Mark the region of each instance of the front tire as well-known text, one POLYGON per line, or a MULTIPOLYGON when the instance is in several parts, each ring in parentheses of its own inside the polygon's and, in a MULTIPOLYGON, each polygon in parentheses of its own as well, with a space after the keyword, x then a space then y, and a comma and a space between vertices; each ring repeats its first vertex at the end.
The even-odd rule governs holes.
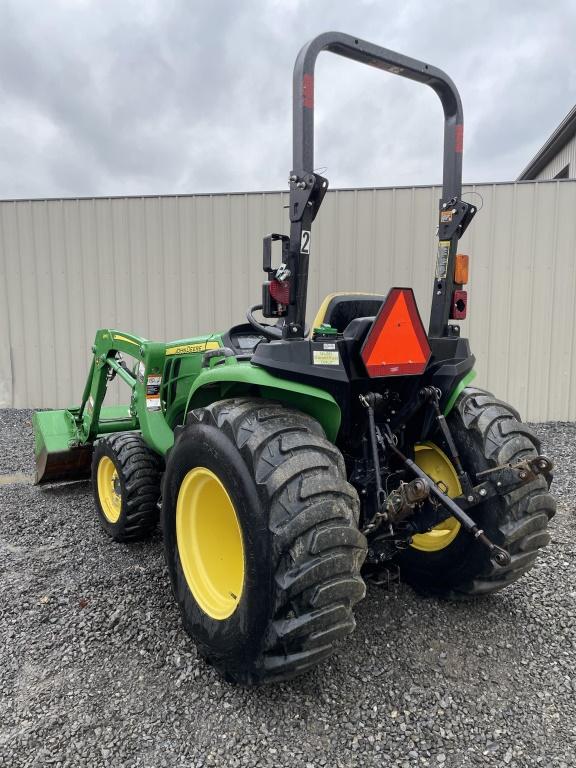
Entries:
MULTIPOLYGON (((551 539, 546 527, 556 510, 555 501, 548 492, 550 478, 540 477, 502 497, 495 497, 467 511, 494 543, 510 552, 512 559, 509 565, 502 567, 494 564, 487 549, 459 526, 456 536, 446 538, 447 546, 424 546, 427 534, 415 538, 415 545, 403 551, 399 558, 402 578, 422 593, 464 598, 493 593, 513 583, 533 566, 540 551, 551 539)), ((476 388, 465 388, 447 419, 462 462, 472 481, 476 483, 476 473, 507 463, 513 464, 540 453, 540 442, 511 406, 495 398, 492 394, 476 388)), ((448 529, 448 524, 438 527, 448 529)))
POLYGON ((133 433, 117 433, 105 437, 97 441, 94 448, 92 460, 92 482, 95 503, 100 523, 109 536, 118 542, 129 542, 149 537, 156 528, 159 516, 158 504, 160 493, 160 477, 161 459, 147 445, 141 435, 133 433))
POLYGON ((168 459, 163 489, 162 524, 166 557, 175 597, 180 607, 183 624, 201 652, 229 681, 244 684, 291 678, 311 668, 332 653, 335 642, 355 629, 352 606, 366 594, 360 571, 366 552, 366 540, 358 529, 359 504, 356 491, 347 483, 343 459, 339 451, 325 438, 321 425, 309 416, 279 404, 256 399, 238 399, 219 402, 189 414, 186 425, 179 430, 168 459))

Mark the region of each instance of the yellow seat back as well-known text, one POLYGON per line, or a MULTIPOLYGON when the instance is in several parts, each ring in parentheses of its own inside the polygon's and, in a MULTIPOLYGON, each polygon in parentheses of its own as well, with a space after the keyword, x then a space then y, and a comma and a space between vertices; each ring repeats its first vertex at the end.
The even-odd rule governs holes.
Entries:
POLYGON ((337 328, 339 332, 343 331, 350 321, 358 317, 375 316, 383 302, 385 297, 381 295, 361 292, 334 292, 325 297, 315 317, 311 327, 312 331, 323 324, 329 324, 337 328))

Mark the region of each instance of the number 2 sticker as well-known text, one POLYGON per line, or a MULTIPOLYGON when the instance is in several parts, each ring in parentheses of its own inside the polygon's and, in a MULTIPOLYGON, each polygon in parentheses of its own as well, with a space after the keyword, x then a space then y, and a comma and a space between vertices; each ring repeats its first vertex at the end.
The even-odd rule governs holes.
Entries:
POLYGON ((309 230, 302 230, 301 239, 301 248, 300 253, 308 255, 310 254, 310 244, 311 234, 309 230))

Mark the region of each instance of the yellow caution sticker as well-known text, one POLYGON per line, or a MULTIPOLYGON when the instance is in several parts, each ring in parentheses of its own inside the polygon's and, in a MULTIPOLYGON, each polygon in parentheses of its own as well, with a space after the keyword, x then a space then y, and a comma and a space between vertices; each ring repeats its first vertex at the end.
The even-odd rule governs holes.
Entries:
POLYGON ((328 349, 319 350, 315 349, 313 352, 313 365, 339 365, 340 363, 339 354, 338 350, 326 350, 328 349))

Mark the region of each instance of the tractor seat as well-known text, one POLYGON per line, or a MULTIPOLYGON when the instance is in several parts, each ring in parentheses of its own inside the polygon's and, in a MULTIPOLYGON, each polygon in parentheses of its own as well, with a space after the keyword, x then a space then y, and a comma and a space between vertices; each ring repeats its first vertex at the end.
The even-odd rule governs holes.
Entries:
POLYGON ((328 324, 342 334, 350 322, 358 318, 375 317, 385 299, 383 295, 364 293, 354 293, 337 292, 328 295, 322 303, 312 325, 312 330, 323 324, 328 324))

